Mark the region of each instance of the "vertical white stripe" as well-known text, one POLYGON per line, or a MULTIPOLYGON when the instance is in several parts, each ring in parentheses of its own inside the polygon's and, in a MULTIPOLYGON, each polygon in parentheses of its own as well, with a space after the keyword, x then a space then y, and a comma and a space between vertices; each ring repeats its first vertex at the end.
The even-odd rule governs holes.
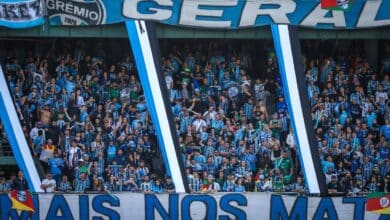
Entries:
POLYGON ((296 73, 295 70, 290 39, 289 33, 287 25, 278 25, 281 47, 285 68, 286 73, 287 84, 289 92, 285 95, 289 95, 292 109, 288 109, 293 113, 295 125, 295 132, 298 139, 300 154, 302 163, 304 167, 306 177, 304 177, 308 185, 310 193, 320 193, 319 185, 318 184, 316 171, 313 162, 307 131, 307 129, 314 129, 312 128, 306 128, 304 117, 302 110, 301 98, 299 94, 298 86, 297 81, 296 74, 305 74, 303 73, 296 73))
MULTIPOLYGON (((141 34, 140 26, 136 23, 136 27, 138 36, 140 40, 141 49, 144 57, 145 66, 147 71, 146 73, 138 73, 141 74, 147 74, 149 86, 153 95, 154 103, 160 127, 155 129, 160 129, 163 139, 164 146, 166 154, 170 169, 171 175, 176 187, 176 192, 181 193, 185 192, 184 182, 183 181, 181 171, 175 149, 174 142, 173 138, 175 137, 171 132, 169 124, 161 90, 159 82, 157 75, 157 71, 155 67, 153 56, 148 35, 148 31, 144 21, 139 21, 140 25, 145 28, 141 34)), ((152 104, 149 101, 148 105, 152 104)))
POLYGON ((5 105, 5 109, 1 109, 0 111, 5 111, 9 118, 12 125, 12 134, 7 133, 8 137, 14 134, 18 146, 12 146, 11 145, 12 149, 19 148, 20 154, 21 152, 22 161, 18 161, 18 158, 15 158, 18 164, 23 163, 27 169, 22 171, 27 172, 29 177, 33 187, 32 191, 37 192, 42 192, 41 187, 40 189, 41 182, 31 154, 31 152, 24 135, 14 104, 8 88, 6 79, 0 66, 0 94, 3 101, 5 105))

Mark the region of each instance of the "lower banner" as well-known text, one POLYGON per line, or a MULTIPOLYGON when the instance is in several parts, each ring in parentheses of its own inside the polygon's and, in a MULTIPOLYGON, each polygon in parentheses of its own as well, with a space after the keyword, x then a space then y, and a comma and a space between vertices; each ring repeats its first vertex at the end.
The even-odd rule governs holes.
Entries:
POLYGON ((35 211, 31 217, 28 211, 18 212, 11 208, 11 201, 6 194, 0 195, 0 219, 93 219, 97 217, 101 219, 259 219, 259 215, 263 219, 357 219, 388 219, 388 216, 365 211, 367 197, 305 197, 285 195, 280 195, 269 193, 247 193, 243 194, 233 193, 201 194, 156 194, 123 193, 119 194, 37 194, 33 195, 35 211))

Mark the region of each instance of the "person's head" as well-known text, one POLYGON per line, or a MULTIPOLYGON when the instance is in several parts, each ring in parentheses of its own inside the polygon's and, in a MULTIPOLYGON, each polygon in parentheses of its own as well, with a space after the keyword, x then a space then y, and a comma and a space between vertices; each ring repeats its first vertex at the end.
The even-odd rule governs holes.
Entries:
POLYGON ((171 184, 172 182, 172 180, 170 176, 168 176, 165 178, 165 182, 168 184, 171 184))
POLYGON ((18 178, 24 178, 24 174, 22 170, 19 170, 18 173, 18 178))
POLYGON ((193 177, 195 178, 199 178, 199 173, 197 171, 193 171, 193 177))
POLYGON ((62 181, 65 182, 69 181, 68 180, 68 176, 67 175, 63 175, 62 177, 62 181))
POLYGON ((282 151, 282 156, 283 158, 287 158, 288 156, 288 152, 285 150, 282 151))
POLYGON ((337 181, 337 176, 336 175, 332 175, 331 180, 332 183, 336 183, 337 181))
POLYGON ((50 180, 51 178, 52 180, 52 174, 51 173, 47 173, 46 176, 46 178, 50 180))
POLYGON ((379 173, 380 171, 379 165, 376 163, 375 162, 373 170, 375 173, 379 173))
POLYGON ((76 140, 72 140, 72 142, 71 146, 73 147, 77 147, 78 144, 76 140))
POLYGON ((371 176, 371 180, 370 178, 371 182, 372 183, 376 183, 377 181, 377 179, 375 175, 371 176))
POLYGON ((214 176, 210 174, 209 176, 208 174, 208 182, 210 183, 214 182, 214 176))
POLYGON ((360 187, 362 184, 361 179, 359 178, 357 178, 355 184, 356 186, 360 187))
POLYGON ((303 182, 302 176, 301 178, 299 175, 299 178, 298 176, 296 180, 297 184, 302 184, 303 182))

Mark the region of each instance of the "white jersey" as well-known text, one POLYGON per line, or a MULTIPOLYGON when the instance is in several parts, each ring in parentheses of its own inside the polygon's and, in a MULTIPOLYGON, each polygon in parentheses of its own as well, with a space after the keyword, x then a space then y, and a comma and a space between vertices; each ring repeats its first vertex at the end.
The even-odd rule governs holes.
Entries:
POLYGON ((47 178, 43 180, 42 183, 42 188, 46 191, 44 192, 50 193, 54 192, 56 187, 56 181, 53 179, 47 179, 47 178))

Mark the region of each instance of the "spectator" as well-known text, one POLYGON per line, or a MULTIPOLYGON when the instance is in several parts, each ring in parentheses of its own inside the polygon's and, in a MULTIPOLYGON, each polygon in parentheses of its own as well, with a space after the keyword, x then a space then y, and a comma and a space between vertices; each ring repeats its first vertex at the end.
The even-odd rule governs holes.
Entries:
POLYGON ((372 176, 369 181, 368 180, 365 187, 365 191, 367 192, 371 192, 376 193, 374 192, 379 192, 379 191, 381 188, 381 183, 377 181, 377 180, 376 176, 372 176))
POLYGON ((50 173, 52 174, 55 181, 56 181, 57 185, 59 184, 62 176, 62 170, 63 170, 65 165, 64 164, 63 159, 61 158, 58 150, 55 150, 54 153, 54 157, 50 158, 48 162, 48 165, 50 169, 50 173))
POLYGON ((56 183, 56 182, 53 178, 52 180, 52 175, 53 174, 49 173, 45 176, 47 177, 43 180, 42 179, 41 189, 45 191, 43 192, 50 193, 55 192, 56 188, 57 188, 56 183))
POLYGON ((104 188, 106 192, 112 192, 119 191, 120 186, 119 181, 116 181, 114 174, 112 174, 109 176, 109 180, 104 184, 104 188))
POLYGON ((63 175, 61 180, 58 185, 58 191, 64 192, 65 193, 72 190, 72 188, 71 184, 68 180, 68 176, 67 175, 63 175))
POLYGON ((235 190, 236 185, 232 174, 230 172, 227 176, 227 179, 223 185, 222 190, 225 192, 234 192, 235 190))
POLYGON ((78 147, 79 145, 80 144, 76 141, 78 140, 73 140, 71 144, 71 146, 67 152, 66 151, 67 164, 69 168, 70 169, 71 169, 75 168, 78 164, 79 160, 82 159, 82 150, 78 147))
POLYGON ((11 172, 10 177, 9 181, 8 179, 6 183, 7 183, 11 188, 13 184, 16 179, 16 173, 15 172, 11 172))
POLYGON ((46 144, 41 147, 40 160, 44 163, 42 163, 46 169, 49 167, 48 162, 51 158, 53 158, 55 147, 53 144, 52 139, 47 139, 46 144))
POLYGON ((29 188, 27 181, 24 177, 24 174, 22 170, 20 170, 19 169, 17 178, 15 178, 11 186, 11 189, 14 190, 28 190, 29 188))
POLYGON ((306 188, 303 182, 303 181, 302 177, 297 177, 297 179, 295 183, 291 184, 291 187, 290 188, 292 192, 297 192, 301 194, 305 192, 306 190, 306 188))
POLYGON ((339 192, 339 187, 337 183, 337 177, 336 175, 332 175, 331 180, 328 184, 328 193, 331 194, 335 194, 335 193, 339 192))
POLYGON ((193 193, 198 193, 202 191, 203 185, 202 181, 199 177, 199 176, 198 172, 193 172, 193 174, 188 176, 187 180, 189 184, 189 188, 192 194, 193 193))
POLYGON ((167 176, 165 179, 165 183, 163 189, 164 187, 165 192, 171 193, 175 192, 175 187, 172 181, 171 177, 167 176))
POLYGON ((234 187, 234 192, 246 192, 245 186, 243 184, 243 180, 242 178, 238 178, 236 182, 235 189, 234 187))
POLYGON ((385 193, 389 193, 390 191, 390 176, 388 175, 384 178, 383 189, 380 190, 383 191, 385 193))
POLYGON ((88 177, 87 179, 86 173, 81 173, 79 177, 80 178, 75 178, 75 192, 81 193, 85 193, 86 190, 90 187, 90 183, 88 177))
POLYGON ((94 192, 100 192, 104 191, 104 187, 102 182, 101 179, 97 178, 99 177, 94 177, 92 180, 92 182, 90 190, 94 192))
POLYGON ((8 193, 6 192, 10 191, 11 187, 10 186, 6 181, 6 178, 4 177, 0 177, 0 192, 3 193, 8 193))
POLYGON ((143 182, 141 183, 140 188, 141 192, 146 193, 152 193, 152 184, 150 180, 148 175, 145 175, 143 178, 143 182))
POLYGON ((360 179, 356 179, 355 182, 352 192, 353 192, 353 194, 357 195, 361 195, 363 192, 364 191, 361 180, 360 179))
POLYGON ((214 181, 215 179, 213 175, 209 175, 208 178, 208 184, 203 185, 202 192, 211 193, 213 193, 221 191, 220 185, 216 182, 214 181))
POLYGON ((156 179, 151 186, 152 187, 151 191, 154 193, 162 193, 164 190, 160 179, 156 179))
POLYGON ((128 191, 133 192, 137 192, 139 189, 139 187, 137 183, 136 182, 135 178, 132 176, 130 176, 128 180, 124 182, 125 190, 128 191))

